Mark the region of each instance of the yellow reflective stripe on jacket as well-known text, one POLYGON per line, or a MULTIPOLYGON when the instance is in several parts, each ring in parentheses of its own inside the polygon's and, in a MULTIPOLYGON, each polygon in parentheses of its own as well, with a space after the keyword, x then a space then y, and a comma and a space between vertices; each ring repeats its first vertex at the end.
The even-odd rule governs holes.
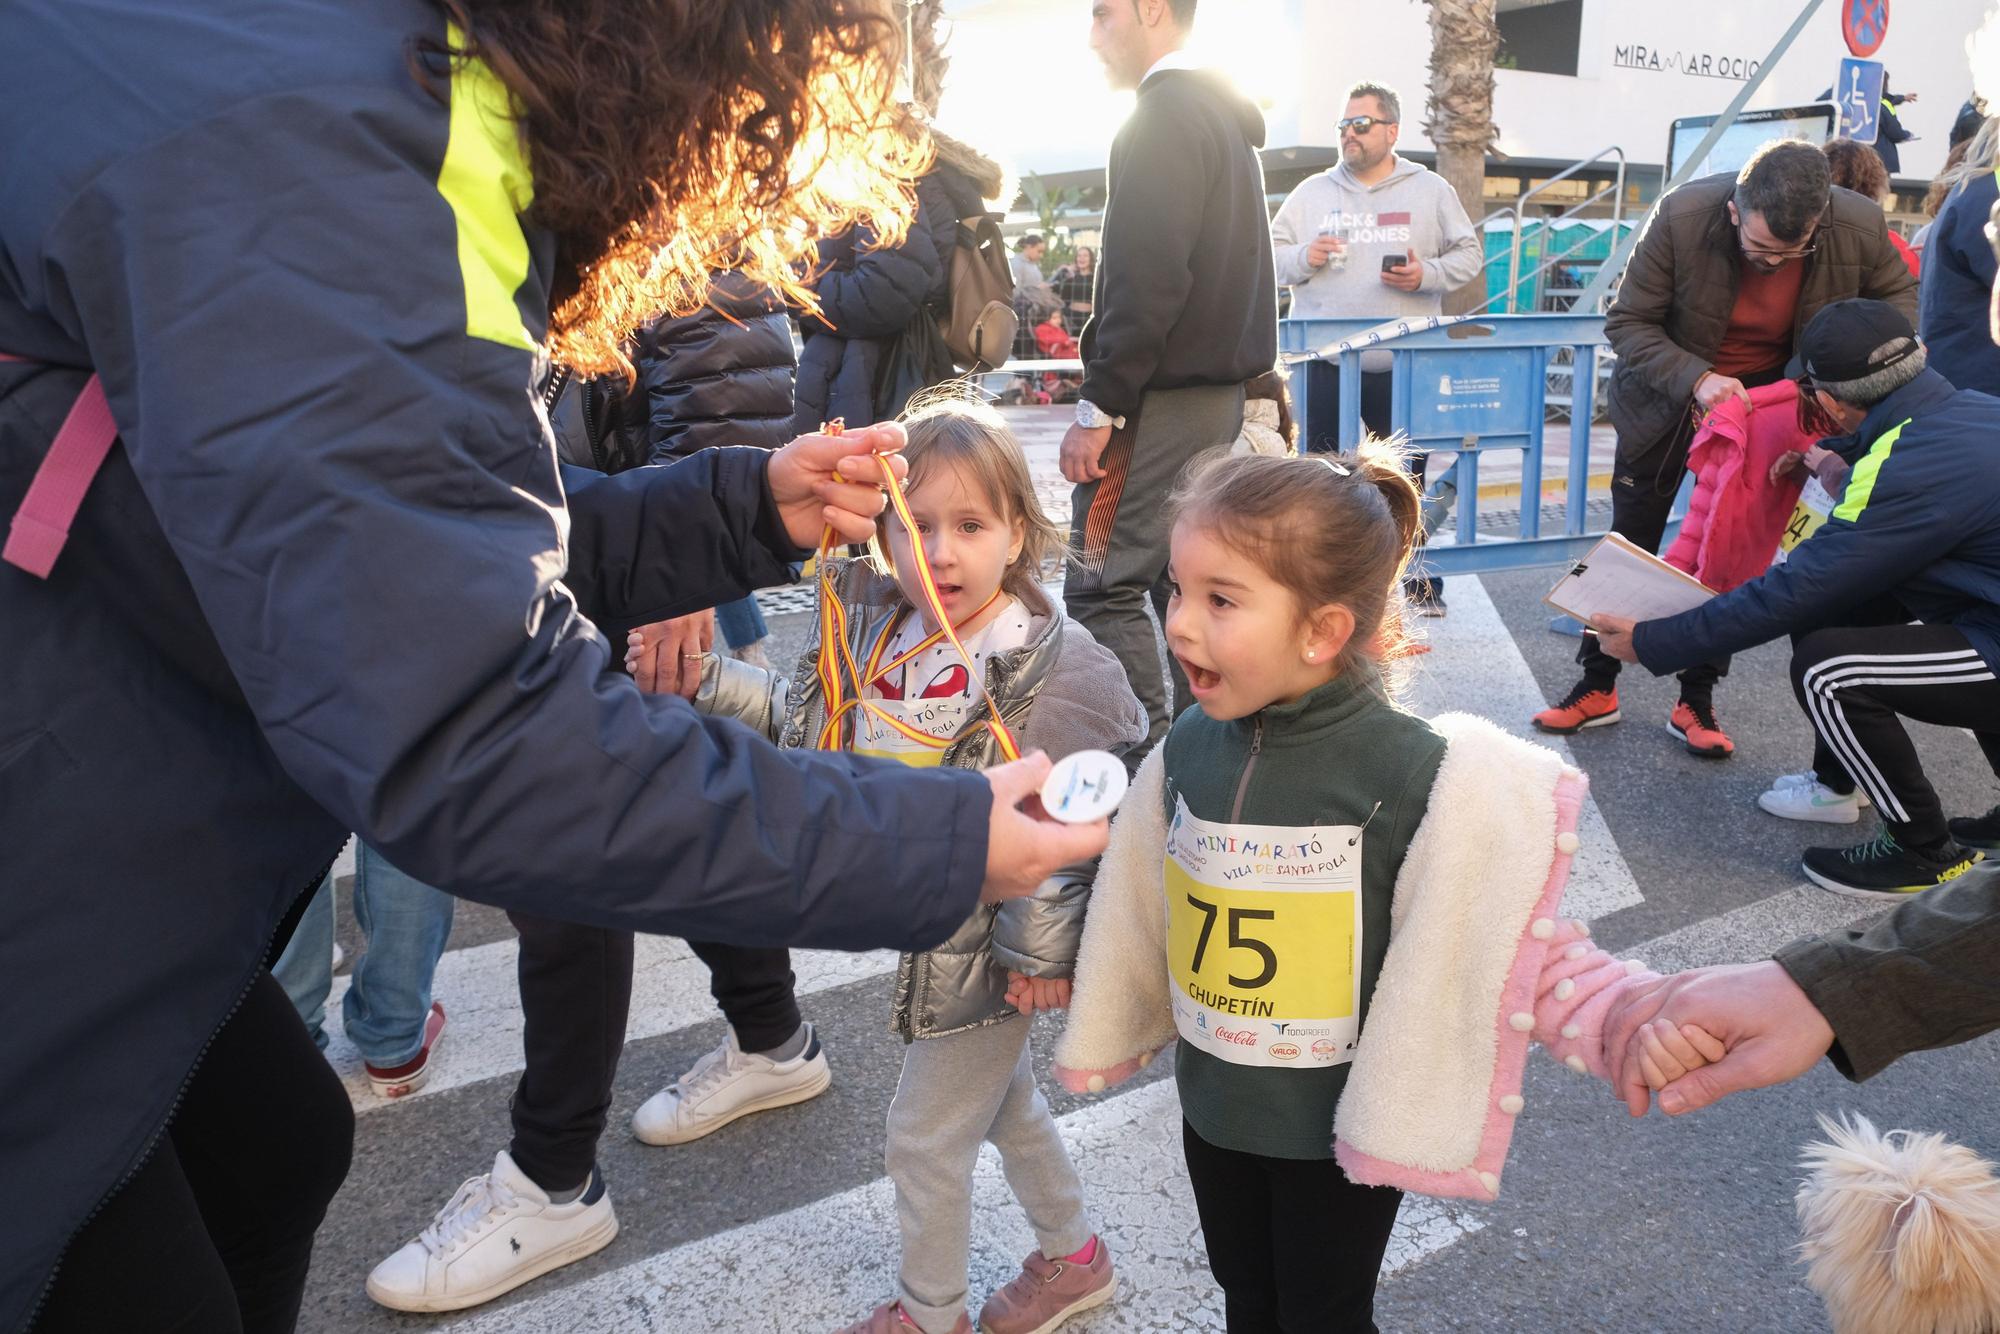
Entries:
POLYGON ((1833 511, 1832 517, 1853 522, 1857 521, 1869 502, 1881 468, 1886 461, 1903 428, 1909 424, 1910 419, 1905 419, 1880 436, 1866 454, 1854 467, 1841 502, 1833 511))
MULTIPOLYGON (((438 178, 438 190, 452 208, 456 219, 458 259, 465 292, 468 335, 533 351, 536 342, 522 321, 514 296, 527 279, 530 263, 528 244, 518 219, 533 199, 533 182, 507 88, 482 60, 457 60, 451 78, 448 144, 438 178)), ((464 45, 464 35, 454 23, 448 26, 448 43, 454 50, 464 45)))

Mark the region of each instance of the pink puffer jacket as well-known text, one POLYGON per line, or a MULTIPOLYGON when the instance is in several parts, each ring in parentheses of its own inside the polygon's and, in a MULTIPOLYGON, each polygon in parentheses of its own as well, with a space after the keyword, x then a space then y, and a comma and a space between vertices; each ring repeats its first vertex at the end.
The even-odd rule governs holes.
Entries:
POLYGON ((1769 566, 1802 487, 1803 477, 1790 477, 1775 485, 1768 479, 1771 466, 1783 453, 1808 449, 1817 439, 1797 429, 1796 384, 1787 379, 1749 390, 1755 411, 1746 410, 1740 400, 1731 399, 1705 416, 1690 446, 1687 466, 1697 474, 1697 484, 1679 534, 1663 559, 1721 593, 1761 575, 1769 566))

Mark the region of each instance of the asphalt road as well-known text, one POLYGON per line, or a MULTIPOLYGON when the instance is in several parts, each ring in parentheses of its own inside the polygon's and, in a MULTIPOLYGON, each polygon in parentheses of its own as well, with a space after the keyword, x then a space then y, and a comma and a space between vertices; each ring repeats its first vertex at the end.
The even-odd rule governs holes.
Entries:
MULTIPOLYGON (((624 1228, 610 1248, 480 1310, 453 1317, 402 1317, 374 1308, 360 1287, 368 1268, 424 1224, 464 1178, 484 1169, 507 1138, 507 1099, 520 1064, 509 930, 499 913, 462 905, 438 987, 454 1019, 435 1090, 389 1105, 358 1089, 355 1167, 323 1226, 301 1328, 308 1331, 471 1330, 828 1330, 890 1295, 896 1242, 881 1161, 883 1118, 901 1056, 886 1028, 892 959, 814 957, 800 962, 806 1007, 833 1060, 835 1086, 816 1103, 749 1118, 695 1145, 663 1150, 637 1144, 625 1126, 634 1107, 724 1037, 699 969, 673 942, 642 943, 641 991, 600 1160, 624 1228)), ((1862 1111, 1882 1125, 1939 1131, 2000 1156, 2000 1041, 1909 1057, 1867 1085, 1851 1086, 1826 1065, 1786 1088, 1741 1097, 1688 1119, 1632 1121, 1601 1086, 1534 1058, 1500 1202, 1443 1207, 1409 1199, 1377 1307, 1383 1330, 1817 1330, 1827 1325, 1794 1257, 1796 1160, 1819 1112, 1862 1111)), ((1591 775, 1597 812, 1585 825, 1589 872, 1573 892, 1604 944, 1661 968, 1761 957, 1788 938, 1866 916, 1870 907, 1809 887, 1795 870, 1802 847, 1871 837, 1873 818, 1850 828, 1785 824, 1752 806, 1771 776, 1805 766, 1810 740, 1785 683, 1782 645, 1742 655, 1717 694, 1722 719, 1740 748, 1727 762, 1692 758, 1664 731, 1674 683, 1627 673, 1623 724, 1575 737, 1569 750, 1591 775)), ((1118 1304, 1066 1327, 1079 1331, 1221 1329, 1182 1180, 1171 1085, 1153 1077, 1108 1099, 1076 1099, 1045 1080, 1127 1284, 1118 1304)), ((1426 625, 1434 651, 1419 661, 1413 707, 1480 711, 1522 731, 1537 696, 1553 697, 1570 683, 1574 642, 1546 632, 1545 573, 1451 580, 1449 617, 1426 625)), ((973 1297, 1011 1276, 1029 1234, 987 1162, 975 1235, 973 1297)), ((1923 728, 1918 743, 1949 807, 1971 813, 1994 802, 1994 782, 1965 734, 1923 728)), ((777 658, 796 654, 808 617, 774 619, 777 658)), ((1039 1023, 1034 1046, 1045 1067, 1055 1028, 1039 1023)), ((351 958, 362 947, 344 906, 341 938, 351 958)))

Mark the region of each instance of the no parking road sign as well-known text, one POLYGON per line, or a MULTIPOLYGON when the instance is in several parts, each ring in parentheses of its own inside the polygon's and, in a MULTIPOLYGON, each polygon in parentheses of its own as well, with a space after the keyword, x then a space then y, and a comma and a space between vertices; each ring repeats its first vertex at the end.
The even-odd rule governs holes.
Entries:
POLYGON ((1884 80, 1884 65, 1880 62, 1847 58, 1841 60, 1832 98, 1839 109, 1840 119, 1839 134, 1864 144, 1874 144, 1878 135, 1884 80))
POLYGON ((1849 50, 1857 59, 1873 56, 1884 41, 1889 20, 1889 0, 1842 0, 1842 32, 1849 50))

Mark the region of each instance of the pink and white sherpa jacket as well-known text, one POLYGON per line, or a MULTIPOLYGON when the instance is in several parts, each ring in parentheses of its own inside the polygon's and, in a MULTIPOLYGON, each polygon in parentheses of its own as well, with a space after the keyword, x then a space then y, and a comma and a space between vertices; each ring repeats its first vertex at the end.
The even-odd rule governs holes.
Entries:
MULTIPOLYGON (((1453 713, 1433 720, 1448 748, 1395 886, 1390 943, 1331 1133, 1336 1158, 1352 1180, 1438 1196, 1496 1199, 1515 1116, 1524 1108, 1520 1086, 1531 1039, 1575 1071, 1609 1079, 1602 1024, 1614 1001, 1630 987, 1656 978, 1636 962, 1616 960, 1590 943, 1585 925, 1559 917, 1588 780, 1548 748, 1511 736, 1483 718, 1453 713)), ((1121 809, 1099 871, 1075 972, 1070 1017, 1056 1052, 1056 1074, 1072 1092, 1098 1092, 1132 1076, 1174 1039, 1167 946, 1163 749, 1156 749, 1141 768, 1121 809)))

